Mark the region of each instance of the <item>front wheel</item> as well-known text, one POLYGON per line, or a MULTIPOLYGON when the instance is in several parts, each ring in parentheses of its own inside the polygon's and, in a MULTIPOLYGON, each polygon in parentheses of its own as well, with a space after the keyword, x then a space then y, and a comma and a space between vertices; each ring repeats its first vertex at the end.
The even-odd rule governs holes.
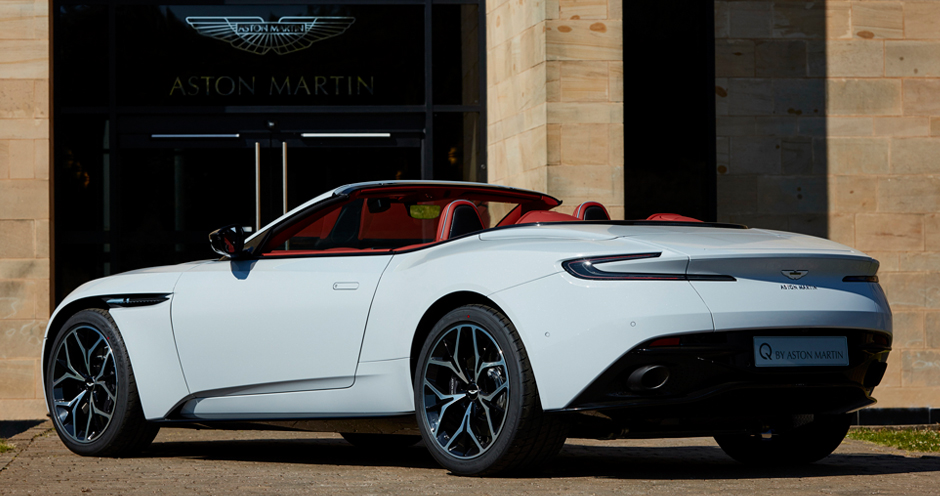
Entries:
POLYGON ((99 309, 89 309, 78 312, 67 321, 55 340, 46 366, 45 383, 46 399, 59 437, 71 451, 84 456, 123 456, 136 453, 151 443, 159 429, 145 420, 126 348, 116 325, 107 311, 99 309))
POLYGON ((441 465, 459 475, 494 475, 500 473, 516 472, 536 467, 557 453, 564 444, 567 430, 565 423, 557 417, 542 412, 535 380, 522 342, 512 323, 500 312, 485 305, 467 305, 451 311, 436 324, 427 337, 418 360, 414 381, 415 403, 418 424, 430 453, 441 465))
POLYGON ((812 421, 778 434, 768 431, 769 436, 739 434, 718 436, 714 438, 725 453, 739 462, 758 465, 792 465, 812 463, 828 456, 843 442, 852 421, 850 415, 842 415, 815 415, 812 421))

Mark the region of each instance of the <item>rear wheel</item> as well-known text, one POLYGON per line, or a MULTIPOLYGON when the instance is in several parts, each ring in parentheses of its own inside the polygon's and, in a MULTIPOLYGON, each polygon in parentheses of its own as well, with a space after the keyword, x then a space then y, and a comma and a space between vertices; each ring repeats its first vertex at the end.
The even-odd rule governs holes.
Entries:
POLYGON ((833 452, 845 438, 851 422, 850 415, 815 415, 812 421, 778 434, 770 432, 764 435, 733 435, 715 436, 716 441, 726 454, 743 463, 765 465, 791 465, 811 463, 820 460, 833 452))
POLYGON ((457 475, 493 475, 499 473, 516 472, 536 467, 557 453, 564 443, 568 426, 560 419, 542 412, 535 380, 522 342, 510 320, 499 311, 485 305, 467 305, 450 312, 438 322, 427 337, 418 360, 414 384, 417 419, 425 442, 433 457, 442 465, 457 475))
POLYGON ((45 384, 46 399, 59 437, 72 452, 87 456, 123 456, 136 453, 151 443, 159 429, 145 420, 124 342, 108 312, 100 309, 91 309, 78 312, 68 320, 54 342, 49 360, 46 365, 45 384))
POLYGON ((399 435, 383 434, 361 433, 341 433, 342 437, 348 442, 353 445, 360 448, 378 450, 383 449, 390 449, 390 450, 407 448, 416 444, 422 439, 417 435, 399 435))

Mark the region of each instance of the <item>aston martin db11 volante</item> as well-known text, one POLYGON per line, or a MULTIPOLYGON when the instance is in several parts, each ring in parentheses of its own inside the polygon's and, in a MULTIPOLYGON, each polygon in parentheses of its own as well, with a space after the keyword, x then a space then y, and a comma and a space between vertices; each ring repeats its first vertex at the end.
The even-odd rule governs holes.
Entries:
POLYGON ((561 201, 541 193, 493 185, 457 182, 392 181, 355 184, 334 189, 296 208, 246 238, 240 225, 227 226, 208 235, 218 259, 133 271, 87 282, 62 301, 49 322, 43 346, 44 385, 48 408, 58 434, 69 449, 82 455, 121 456, 146 448, 161 426, 339 431, 352 445, 390 451, 423 442, 437 461, 455 474, 495 474, 531 469, 555 454, 568 437, 597 438, 712 436, 730 457, 750 463, 807 463, 828 456, 846 436, 850 413, 874 403, 872 393, 884 374, 892 338, 891 313, 876 275, 880 263, 853 248, 815 237, 661 214, 639 221, 611 221, 603 205, 587 201, 568 215, 553 210, 561 201))

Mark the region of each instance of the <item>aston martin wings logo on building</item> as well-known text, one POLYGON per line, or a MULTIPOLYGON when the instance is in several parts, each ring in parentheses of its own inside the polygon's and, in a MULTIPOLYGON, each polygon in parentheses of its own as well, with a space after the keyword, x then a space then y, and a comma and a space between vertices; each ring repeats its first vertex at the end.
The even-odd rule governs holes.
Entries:
POLYGON ((343 34, 356 19, 352 17, 281 17, 277 22, 269 22, 260 17, 187 17, 185 21, 202 35, 229 42, 233 47, 256 54, 262 55, 272 50, 280 56, 308 48, 315 42, 343 34))
POLYGON ((800 279, 808 273, 808 270, 781 270, 782 274, 792 280, 796 280, 800 279))

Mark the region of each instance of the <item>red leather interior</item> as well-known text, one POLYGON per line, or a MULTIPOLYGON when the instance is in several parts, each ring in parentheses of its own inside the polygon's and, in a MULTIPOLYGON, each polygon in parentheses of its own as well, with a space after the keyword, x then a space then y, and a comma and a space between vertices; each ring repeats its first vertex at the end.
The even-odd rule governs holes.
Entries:
POLYGON ((439 217, 439 222, 437 231, 436 242, 443 241, 450 238, 455 216, 455 210, 459 207, 469 207, 476 216, 481 230, 483 229, 483 223, 475 204, 467 200, 455 200, 447 205, 442 211, 439 217))
POLYGON ((514 223, 519 224, 547 222, 565 222, 575 221, 580 220, 573 216, 557 212, 545 210, 535 210, 524 214, 514 223))
POLYGON ((498 223, 496 227, 500 227, 517 223, 522 214, 522 204, 515 206, 511 211, 507 213, 503 219, 498 223))
POLYGON ((703 221, 673 213, 657 213, 649 216, 646 220, 670 221, 673 222, 695 222, 700 223, 703 221))
POLYGON ((606 220, 610 220, 610 216, 607 210, 601 203, 593 201, 587 201, 589 202, 584 202, 577 207, 574 212, 574 217, 580 220, 585 220, 588 209, 592 207, 600 208, 603 212, 606 217, 606 220))

